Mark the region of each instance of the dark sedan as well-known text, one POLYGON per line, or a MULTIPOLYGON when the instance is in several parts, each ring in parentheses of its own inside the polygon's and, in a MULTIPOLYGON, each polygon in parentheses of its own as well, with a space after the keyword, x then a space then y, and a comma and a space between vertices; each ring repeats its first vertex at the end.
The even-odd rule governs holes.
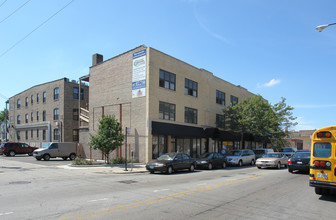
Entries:
POLYGON ((188 155, 184 153, 167 153, 160 156, 160 157, 155 160, 151 161, 146 164, 146 169, 151 172, 149 173, 153 173, 156 171, 160 172, 164 172, 168 174, 170 174, 173 172, 178 170, 189 169, 190 172, 193 172, 196 166, 196 160, 188 155))
POLYGON ((200 157, 196 159, 196 168, 204 169, 208 169, 210 170, 214 168, 214 167, 225 168, 226 168, 227 163, 226 159, 222 154, 216 153, 205 153, 201 155, 200 156, 200 157))
POLYGON ((300 151, 296 151, 293 155, 288 161, 288 171, 292 173, 292 172, 296 170, 305 172, 309 172, 310 168, 310 151, 308 150, 298 150, 300 151))

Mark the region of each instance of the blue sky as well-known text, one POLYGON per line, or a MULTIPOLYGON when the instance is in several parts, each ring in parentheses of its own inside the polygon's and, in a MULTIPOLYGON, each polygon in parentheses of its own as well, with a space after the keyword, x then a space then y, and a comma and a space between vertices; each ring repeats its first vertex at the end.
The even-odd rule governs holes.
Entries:
POLYGON ((329 27, 320 33, 315 30, 315 26, 336 22, 336 1, 328 0, 321 1, 305 0, 188 0, 74 0, 18 0, 12 1, 0 0, 0 70, 1 76, 0 99, 0 109, 5 108, 5 101, 10 97, 37 84, 48 82, 65 77, 77 80, 80 76, 88 75, 93 53, 100 53, 107 59, 143 44, 152 47, 197 67, 206 69, 222 79, 244 87, 255 94, 259 94, 273 104, 281 101, 281 97, 286 98, 286 103, 295 108, 293 112, 297 119, 298 124, 294 130, 314 129, 336 124, 336 100, 335 95, 336 85, 336 25, 329 27))

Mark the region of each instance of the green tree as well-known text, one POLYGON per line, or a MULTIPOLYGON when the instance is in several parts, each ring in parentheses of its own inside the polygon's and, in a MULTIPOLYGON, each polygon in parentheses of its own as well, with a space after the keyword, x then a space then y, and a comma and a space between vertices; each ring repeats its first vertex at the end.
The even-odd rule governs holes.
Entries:
POLYGON ((8 110, 6 109, 4 109, 4 110, 0 112, 0 122, 5 122, 6 120, 6 118, 8 110))
POLYGON ((110 152, 120 147, 124 140, 124 134, 121 133, 122 129, 120 124, 115 117, 116 116, 111 116, 107 115, 109 116, 104 116, 99 122, 99 127, 98 131, 96 135, 91 135, 90 133, 90 140, 89 145, 93 147, 94 149, 98 149, 101 150, 105 157, 105 161, 110 164, 109 156, 110 152))
POLYGON ((231 107, 227 107, 227 108, 223 110, 224 115, 227 120, 228 126, 232 131, 241 133, 241 144, 243 144, 244 134, 251 134, 255 136, 259 136, 263 138, 264 143, 270 142, 274 148, 276 144, 280 148, 280 146, 285 145, 284 138, 287 136, 288 128, 295 125, 294 120, 297 119, 292 116, 292 112, 293 108, 286 105, 284 97, 281 102, 276 104, 273 106, 270 104, 259 95, 247 99, 231 107))

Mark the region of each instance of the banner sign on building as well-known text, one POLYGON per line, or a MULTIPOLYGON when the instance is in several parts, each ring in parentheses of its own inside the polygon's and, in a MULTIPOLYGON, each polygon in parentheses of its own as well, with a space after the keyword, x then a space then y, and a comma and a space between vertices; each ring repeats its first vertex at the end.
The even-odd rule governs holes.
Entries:
POLYGON ((133 66, 132 85, 132 98, 135 98, 142 97, 146 96, 146 49, 145 49, 132 54, 133 55, 133 66))

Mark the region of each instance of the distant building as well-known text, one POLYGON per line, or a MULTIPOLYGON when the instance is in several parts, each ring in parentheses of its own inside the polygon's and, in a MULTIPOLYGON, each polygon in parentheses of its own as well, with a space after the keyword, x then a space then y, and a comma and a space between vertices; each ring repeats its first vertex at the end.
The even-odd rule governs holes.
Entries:
POLYGON ((311 140, 312 134, 317 130, 300 130, 298 131, 292 131, 289 136, 288 139, 289 142, 291 147, 297 147, 298 150, 305 149, 311 149, 311 140))
MULTIPOLYGON (((91 158, 102 159, 101 152, 92 150, 88 145, 89 139, 89 134, 95 134, 98 129, 98 122, 105 115, 114 115, 122 123, 123 131, 128 127, 127 152, 129 158, 132 152, 142 162, 148 161, 159 156, 164 153, 177 151, 187 153, 194 157, 206 152, 220 152, 222 148, 239 148, 240 137, 236 136, 227 130, 223 113, 224 107, 234 105, 241 101, 255 95, 243 87, 234 85, 222 79, 215 76, 209 71, 195 67, 155 49, 144 46, 140 46, 103 62, 103 56, 99 54, 93 55, 93 60, 89 75, 82 77, 80 81, 90 81, 89 111, 85 111, 85 116, 81 114, 84 122, 88 122, 88 126, 82 126, 80 130, 80 142, 83 146, 86 156, 91 158)), ((245 143, 245 148, 253 148, 260 145, 251 136, 245 143)), ((125 145, 113 154, 119 157, 125 157, 125 145)))
POLYGON ((7 137, 9 141, 18 141, 27 143, 33 146, 40 147, 45 142, 55 141, 56 142, 78 142, 79 136, 79 100, 80 98, 82 107, 87 107, 88 103, 88 93, 89 87, 85 85, 80 85, 75 81, 70 81, 66 78, 62 78, 54 81, 34 86, 10 98, 9 98, 7 107, 9 112, 9 132, 7 137))

